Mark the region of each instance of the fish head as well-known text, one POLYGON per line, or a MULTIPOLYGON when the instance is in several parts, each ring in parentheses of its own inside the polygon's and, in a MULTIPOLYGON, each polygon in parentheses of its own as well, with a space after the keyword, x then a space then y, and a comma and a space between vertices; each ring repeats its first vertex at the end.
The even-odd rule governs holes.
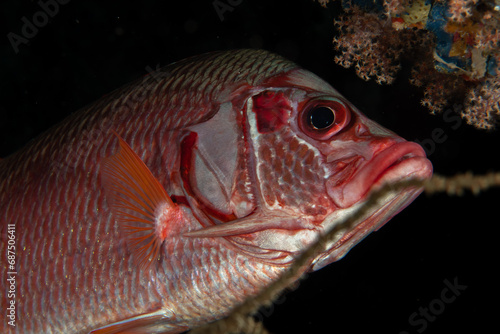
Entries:
MULTIPOLYGON (((225 237, 246 253, 263 260, 281 264, 290 262, 323 234, 334 227, 366 201, 369 193, 387 182, 414 178, 430 178, 433 168, 420 145, 407 141, 369 119, 321 78, 303 69, 296 68, 267 78, 258 85, 227 89, 230 93, 220 101, 220 110, 210 120, 190 127, 191 145, 182 149, 187 154, 184 184, 198 201, 190 206, 199 211, 198 218, 211 217, 200 231, 191 231, 185 234, 194 237, 225 237)), ((379 228, 419 195, 421 188, 390 191, 351 228, 339 230, 337 235, 311 264, 312 271, 343 257, 351 248, 371 232, 379 228)))
MULTIPOLYGON (((412 178, 426 179, 432 175, 432 166, 421 146, 406 140, 369 119, 321 78, 303 69, 297 69, 271 79, 265 84, 266 88, 249 98, 247 105, 248 130, 252 148, 260 210, 272 221, 273 215, 295 218, 283 219, 277 228, 271 227, 258 238, 260 247, 299 252, 312 243, 320 235, 331 229, 360 206, 366 200, 369 193, 385 183, 412 178)), ((349 229, 340 230, 336 237, 312 263, 312 269, 316 270, 343 257, 351 248, 371 232, 378 229, 415 199, 423 189, 417 188, 391 191, 382 198, 378 205, 370 209, 359 222, 349 229)))

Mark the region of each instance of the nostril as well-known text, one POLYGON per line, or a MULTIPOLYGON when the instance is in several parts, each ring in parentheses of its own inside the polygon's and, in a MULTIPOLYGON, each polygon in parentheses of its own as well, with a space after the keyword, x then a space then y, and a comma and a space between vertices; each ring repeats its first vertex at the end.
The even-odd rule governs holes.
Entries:
POLYGON ((368 127, 361 123, 358 123, 355 127, 355 132, 356 136, 360 137, 365 136, 369 136, 370 134, 368 127))

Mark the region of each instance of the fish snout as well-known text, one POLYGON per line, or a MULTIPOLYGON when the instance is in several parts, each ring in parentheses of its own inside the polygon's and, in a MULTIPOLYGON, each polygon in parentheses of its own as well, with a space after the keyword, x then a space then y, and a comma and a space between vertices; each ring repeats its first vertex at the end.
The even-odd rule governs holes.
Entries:
POLYGON ((402 140, 398 137, 373 140, 357 150, 357 154, 349 156, 349 159, 344 160, 347 166, 343 165, 339 161, 335 161, 341 168, 330 176, 326 183, 327 193, 336 205, 341 208, 345 208, 350 207, 355 204, 364 199, 370 190, 381 187, 385 183, 398 181, 415 177, 415 178, 424 179, 430 178, 432 174, 432 164, 426 157, 425 152, 421 146, 415 143, 402 140), (348 172, 342 171, 347 168, 353 169, 348 172))

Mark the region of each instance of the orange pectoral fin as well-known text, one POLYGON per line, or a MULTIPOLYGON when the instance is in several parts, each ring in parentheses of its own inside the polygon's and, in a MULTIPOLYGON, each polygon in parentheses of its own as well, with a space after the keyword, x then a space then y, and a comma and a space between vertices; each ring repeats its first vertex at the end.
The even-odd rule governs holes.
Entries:
POLYGON ((170 233, 172 226, 183 222, 182 209, 173 202, 162 186, 139 157, 122 138, 117 135, 119 142, 120 148, 117 154, 103 160, 102 180, 108 202, 117 220, 121 225, 127 235, 127 239, 133 250, 134 255, 140 265, 150 265, 153 261, 158 259, 161 244, 170 233))
POLYGON ((141 315, 101 327, 91 331, 90 334, 136 334, 159 333, 165 333, 167 334, 173 332, 177 333, 189 329, 186 327, 170 326, 164 322, 167 320, 163 311, 159 311, 141 315))

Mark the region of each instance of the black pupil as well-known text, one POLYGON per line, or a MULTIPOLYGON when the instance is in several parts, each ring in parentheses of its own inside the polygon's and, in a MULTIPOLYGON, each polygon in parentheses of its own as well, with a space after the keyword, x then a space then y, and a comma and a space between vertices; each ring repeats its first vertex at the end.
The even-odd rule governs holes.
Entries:
POLYGON ((328 127, 333 124, 335 120, 335 116, 333 110, 327 107, 317 107, 311 111, 310 114, 310 121, 312 126, 317 129, 324 129, 328 127))

